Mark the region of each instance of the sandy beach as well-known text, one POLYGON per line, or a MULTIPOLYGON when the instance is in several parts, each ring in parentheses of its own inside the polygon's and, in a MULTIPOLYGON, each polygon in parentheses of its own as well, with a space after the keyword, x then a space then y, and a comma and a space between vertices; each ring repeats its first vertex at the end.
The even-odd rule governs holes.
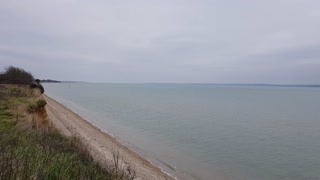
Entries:
POLYGON ((121 144, 118 140, 106 133, 102 131, 84 119, 80 116, 54 100, 47 96, 43 95, 47 103, 46 109, 50 122, 63 134, 70 137, 73 136, 78 137, 87 147, 92 155, 99 163, 104 164, 108 164, 112 163, 113 153, 117 151, 124 157, 122 162, 124 166, 129 165, 135 170, 137 175, 137 179, 142 179, 149 180, 153 179, 157 180, 168 179, 175 179, 161 171, 161 169, 155 166, 151 163, 142 157, 137 153, 133 151, 121 144))

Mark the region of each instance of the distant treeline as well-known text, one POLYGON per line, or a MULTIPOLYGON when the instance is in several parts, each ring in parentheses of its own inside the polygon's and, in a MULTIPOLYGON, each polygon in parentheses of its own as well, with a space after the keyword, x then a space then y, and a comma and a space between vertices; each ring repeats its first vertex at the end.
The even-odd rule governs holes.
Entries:
POLYGON ((40 82, 47 83, 61 83, 61 81, 54 80, 48 79, 44 80, 40 80, 40 82))

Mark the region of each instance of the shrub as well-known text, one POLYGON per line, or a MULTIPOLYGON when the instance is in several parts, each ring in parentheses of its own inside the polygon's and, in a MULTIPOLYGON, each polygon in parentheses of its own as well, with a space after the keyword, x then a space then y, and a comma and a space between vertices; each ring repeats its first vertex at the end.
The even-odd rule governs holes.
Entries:
POLYGON ((44 108, 47 103, 45 100, 41 99, 36 102, 37 103, 37 107, 40 108, 44 108))
POLYGON ((38 112, 44 109, 45 105, 47 104, 45 100, 39 99, 41 100, 37 100, 36 103, 30 104, 29 104, 27 108, 27 112, 31 114, 34 113, 38 112))
POLYGON ((31 83, 34 79, 33 75, 29 72, 26 72, 24 69, 17 67, 10 66, 6 68, 4 73, 0 75, 0 81, 1 83, 10 84, 24 84, 26 85, 31 83))

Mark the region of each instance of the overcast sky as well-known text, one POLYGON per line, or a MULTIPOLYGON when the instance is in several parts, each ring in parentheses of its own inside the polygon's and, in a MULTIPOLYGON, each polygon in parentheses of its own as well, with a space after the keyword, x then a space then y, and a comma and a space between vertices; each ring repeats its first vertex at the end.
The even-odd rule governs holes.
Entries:
POLYGON ((320 0, 125 0, 0 0, 0 66, 1 70, 10 65, 21 67, 28 71, 32 72, 35 77, 43 79, 71 80, 95 82, 124 82, 135 83, 158 82, 201 83, 264 83, 287 84, 307 84, 320 83, 320 0))

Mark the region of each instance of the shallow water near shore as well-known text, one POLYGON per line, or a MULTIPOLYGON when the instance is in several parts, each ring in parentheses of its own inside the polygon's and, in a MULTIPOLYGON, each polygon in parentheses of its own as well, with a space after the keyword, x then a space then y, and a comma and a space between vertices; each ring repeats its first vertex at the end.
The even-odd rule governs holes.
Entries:
POLYGON ((117 137, 127 145, 132 147, 148 157, 154 158, 166 171, 175 172, 178 177, 192 179, 289 179, 320 179, 320 110, 320 88, 294 87, 242 86, 207 85, 185 84, 107 84, 85 83, 58 83, 56 84, 44 84, 46 94, 60 102, 90 121, 101 129, 117 137))

